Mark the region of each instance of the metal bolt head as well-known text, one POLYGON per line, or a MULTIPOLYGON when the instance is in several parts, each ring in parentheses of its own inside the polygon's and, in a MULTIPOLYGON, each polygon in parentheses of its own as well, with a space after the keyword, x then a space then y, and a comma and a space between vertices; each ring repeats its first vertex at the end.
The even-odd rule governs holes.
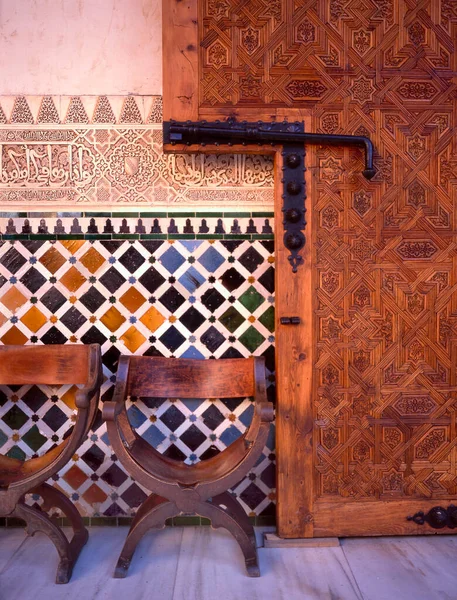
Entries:
POLYGON ((285 244, 288 249, 293 250, 298 250, 304 246, 305 240, 304 236, 300 231, 295 233, 289 233, 285 238, 285 244))
POLYGON ((302 212, 299 209, 295 208, 291 208, 287 210, 285 214, 286 220, 292 223, 296 223, 300 220, 302 216, 302 212))
POLYGON ((287 185, 286 187, 287 191, 290 195, 297 195, 301 192, 302 188, 301 184, 297 181, 290 181, 287 185))
POLYGON ((286 158, 286 165, 290 168, 296 168, 300 165, 301 161, 300 156, 297 154, 289 154, 286 158))

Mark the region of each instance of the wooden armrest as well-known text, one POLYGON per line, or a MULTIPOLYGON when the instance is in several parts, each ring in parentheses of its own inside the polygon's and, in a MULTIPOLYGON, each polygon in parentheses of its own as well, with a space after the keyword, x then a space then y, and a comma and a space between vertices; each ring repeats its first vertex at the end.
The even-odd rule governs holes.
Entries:
POLYGON ((104 421, 115 421, 117 417, 122 411, 124 407, 123 403, 111 401, 106 401, 103 405, 102 412, 102 416, 104 421))
POLYGON ((258 402, 256 405, 256 409, 260 417, 261 422, 272 422, 275 417, 274 405, 270 402, 258 402))

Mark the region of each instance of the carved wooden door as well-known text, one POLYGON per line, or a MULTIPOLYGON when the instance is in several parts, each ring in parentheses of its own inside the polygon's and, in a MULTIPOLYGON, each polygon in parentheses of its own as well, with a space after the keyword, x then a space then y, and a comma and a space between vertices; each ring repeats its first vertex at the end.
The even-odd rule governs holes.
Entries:
POLYGON ((164 119, 212 120, 232 116, 249 120, 304 119, 306 131, 366 135, 375 143, 378 174, 370 183, 362 177, 362 153, 356 149, 321 146, 306 148, 307 218, 304 263, 293 275, 282 241, 281 154, 276 153, 276 240, 278 530, 285 537, 454 532, 448 525, 438 530, 406 520, 408 515, 457 502, 457 229, 457 150, 456 146, 457 92, 457 2, 448 0, 164 0, 164 119), (279 318, 293 314, 302 318, 299 326, 280 325, 279 318))

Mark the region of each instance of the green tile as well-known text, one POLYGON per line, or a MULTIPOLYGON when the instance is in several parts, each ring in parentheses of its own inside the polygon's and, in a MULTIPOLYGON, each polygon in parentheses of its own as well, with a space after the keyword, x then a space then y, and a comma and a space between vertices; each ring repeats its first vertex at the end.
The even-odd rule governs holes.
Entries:
POLYGON ((4 240, 26 240, 30 239, 30 234, 24 234, 20 233, 22 234, 4 234, 0 237, 4 240))
POLYGON ((252 234, 251 238, 253 239, 251 240, 273 240, 274 238, 274 234, 252 234))
POLYGON ((57 212, 56 214, 57 218, 82 218, 84 213, 80 212, 57 212))
POLYGON ((249 234, 224 234, 224 239, 231 240, 237 240, 235 239, 242 240, 249 240, 251 239, 251 235, 249 234))
MULTIPOLYGON (((59 240, 84 240, 86 235, 82 234, 67 234, 63 233, 65 234, 57 234, 56 239, 59 240)), ((38 238, 30 238, 33 239, 40 239, 39 235, 38 238)))
POLYGON ((219 317, 219 321, 232 333, 236 331, 241 324, 245 321, 245 318, 232 306, 219 317))
POLYGON ((140 234, 130 233, 123 234, 121 233, 113 233, 115 234, 111 234, 113 240, 116 239, 126 239, 139 240, 140 238, 140 234))
POLYGON ((104 218, 110 218, 112 217, 112 213, 110 212, 85 212, 84 215, 84 217, 89 218, 99 218, 97 217, 104 218))
POLYGON ((26 460, 26 456, 22 449, 15 445, 15 446, 11 447, 9 451, 5 455, 10 458, 22 460, 22 461, 26 460))
POLYGON ((4 218, 8 219, 13 218, 11 219, 20 218, 27 218, 27 213, 25 212, 0 212, 0 218, 4 218))
POLYGON ((252 218, 274 218, 274 212, 270 212, 252 212, 252 218))
POLYGON ((196 239, 205 239, 209 240, 224 239, 224 235, 222 234, 196 234, 196 239))
POLYGON ((261 335, 259 331, 252 326, 250 326, 238 339, 252 354, 265 340, 264 336, 261 335))
POLYGON ((199 516, 179 516, 173 518, 173 525, 176 526, 200 526, 201 522, 201 520, 199 516))
POLYGON ((237 300, 248 310, 252 313, 264 302, 265 302, 265 298, 251 285, 237 300))
MULTIPOLYGON (((54 234, 36 234, 32 233, 30 234, 29 235, 29 239, 32 240, 56 240, 58 235, 54 234)), ((79 238, 77 238, 69 236, 68 237, 67 239, 83 239, 83 238, 82 234, 79 238)))
POLYGON ((22 435, 22 439, 35 453, 40 448, 47 442, 47 437, 43 436, 36 425, 33 425, 26 434, 22 435))
POLYGON ((204 526, 210 526, 211 524, 211 523, 210 519, 204 518, 202 516, 201 521, 201 525, 204 526))
POLYGON ((224 212, 223 215, 224 218, 234 219, 243 218, 250 218, 251 216, 251 212, 238 212, 234 211, 236 212, 224 212))
POLYGON ((196 214, 195 212, 168 212, 166 217, 178 219, 179 218, 193 218, 197 215, 196 214))
POLYGON ((167 239, 174 239, 178 240, 181 239, 185 239, 189 240, 192 239, 196 239, 196 235, 195 233, 193 234, 169 234, 167 235, 167 239))
POLYGON ((134 218, 136 219, 140 217, 140 213, 138 212, 112 212, 111 214, 112 218, 134 218))
POLYGON ((259 322, 263 325, 271 332, 273 332, 275 328, 275 311, 273 306, 270 306, 258 319, 259 322))
POLYGON ((196 214, 196 218, 223 218, 224 215, 223 212, 209 212, 203 211, 205 212, 197 212, 196 214))
POLYGON ((139 214, 140 218, 167 218, 168 215, 167 212, 140 212, 139 214))
POLYGON ((102 240, 111 239, 114 234, 106 233, 100 233, 96 234, 84 234, 84 239, 89 240, 102 240))
POLYGON ((160 239, 164 240, 168 238, 167 234, 163 234, 152 233, 148 234, 140 234, 139 240, 151 240, 160 239))
POLYGON ((90 521, 90 525, 93 526, 118 526, 117 517, 92 517, 90 521))
POLYGON ((126 526, 130 527, 133 521, 133 517, 119 517, 117 518, 118 524, 118 526, 126 526))

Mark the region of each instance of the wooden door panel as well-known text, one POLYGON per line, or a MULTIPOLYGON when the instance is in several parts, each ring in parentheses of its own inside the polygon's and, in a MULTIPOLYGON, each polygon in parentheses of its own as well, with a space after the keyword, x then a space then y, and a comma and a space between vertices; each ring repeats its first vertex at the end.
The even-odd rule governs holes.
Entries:
MULTIPOLYGON (((457 114, 457 4, 451 0, 248 0, 187 0, 166 2, 165 18, 179 40, 166 51, 177 54, 181 84, 171 69, 163 87, 166 119, 187 120, 226 118, 305 120, 305 131, 369 136, 375 144, 377 175, 371 182, 362 178, 363 153, 355 148, 307 147, 307 217, 305 263, 293 275, 282 242, 281 155, 276 155, 277 323, 277 378, 278 530, 283 537, 412 533, 431 533, 437 530, 405 520, 408 514, 457 501, 456 413, 457 409, 457 230, 457 154, 455 133, 457 114), (279 317, 295 313, 303 323, 293 328, 280 325, 279 317), (173 29, 178 15, 187 25, 173 29)), ((439 533, 453 533, 446 527, 439 533)))

